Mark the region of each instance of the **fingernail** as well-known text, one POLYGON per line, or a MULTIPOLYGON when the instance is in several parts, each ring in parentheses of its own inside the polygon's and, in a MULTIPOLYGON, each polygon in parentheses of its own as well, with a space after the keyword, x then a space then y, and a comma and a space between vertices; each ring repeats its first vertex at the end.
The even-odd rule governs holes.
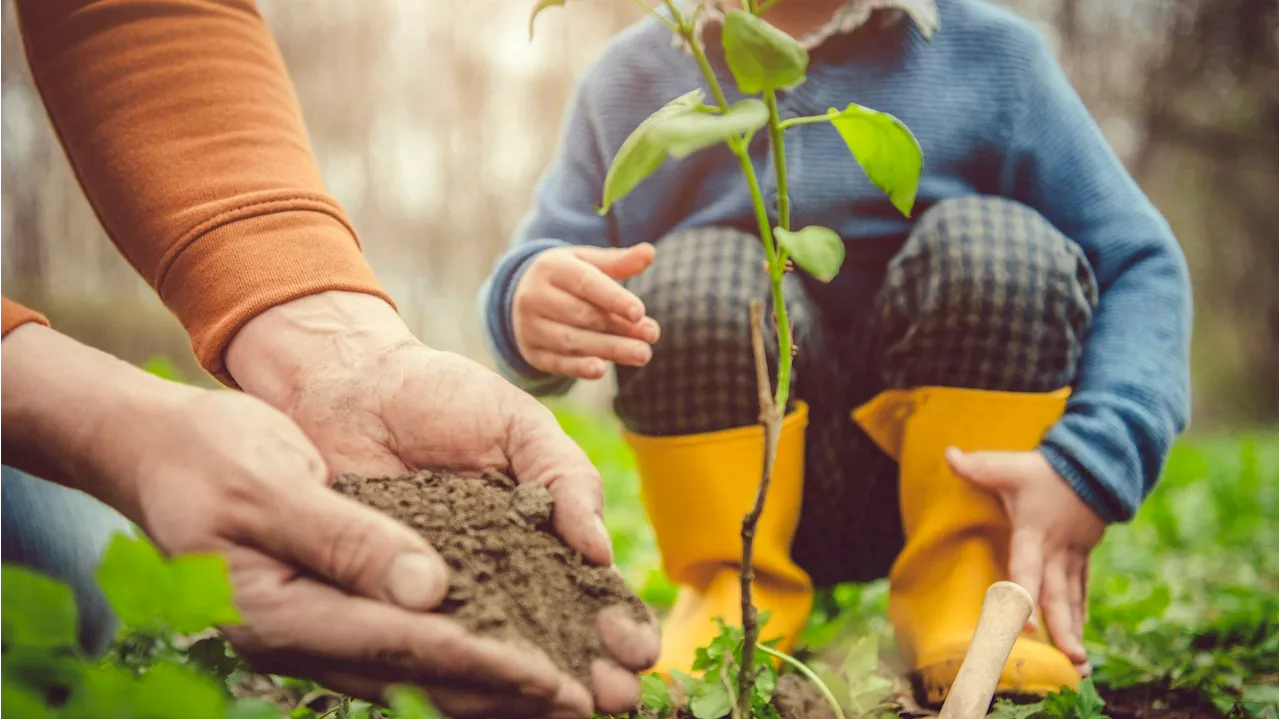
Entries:
POLYGON ((646 329, 646 339, 651 343, 655 343, 660 339, 661 333, 660 326, 655 322, 657 321, 650 320, 646 329))
POLYGON ((652 350, 647 346, 639 347, 635 352, 635 360, 638 362, 643 364, 648 362, 652 356, 652 350))
POLYGON ((425 610, 436 606, 445 596, 448 586, 448 580, 445 568, 441 561, 416 552, 407 552, 399 555, 393 560, 385 580, 386 593, 391 602, 405 609, 414 610, 425 610))
POLYGON ((603 545, 607 551, 612 561, 613 548, 610 536, 606 526, 600 516, 596 514, 595 519, 595 524, 596 530, 601 540, 603 545))
POLYGON ((633 322, 638 322, 644 318, 645 315, 643 306, 632 306, 627 313, 627 319, 633 322))

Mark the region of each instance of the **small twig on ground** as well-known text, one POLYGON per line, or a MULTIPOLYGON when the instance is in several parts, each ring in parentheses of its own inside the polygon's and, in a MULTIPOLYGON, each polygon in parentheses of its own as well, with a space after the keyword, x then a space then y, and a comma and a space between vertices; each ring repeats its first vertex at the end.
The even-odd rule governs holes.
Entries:
POLYGON ((772 394, 762 328, 763 322, 762 302, 755 300, 750 303, 751 338, 754 356, 760 407, 759 419, 764 429, 765 439, 762 473, 753 509, 743 518, 741 530, 742 552, 740 575, 743 627, 743 649, 739 672, 738 713, 749 718, 751 689, 755 679, 755 655, 759 631, 757 614, 752 602, 751 586, 754 576, 752 556, 755 531, 764 507, 775 462, 781 427, 781 410, 775 403, 772 394))

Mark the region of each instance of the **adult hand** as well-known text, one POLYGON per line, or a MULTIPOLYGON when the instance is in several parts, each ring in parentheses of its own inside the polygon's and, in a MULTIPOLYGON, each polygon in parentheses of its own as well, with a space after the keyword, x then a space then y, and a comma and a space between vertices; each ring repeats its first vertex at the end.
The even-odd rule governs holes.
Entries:
MULTIPOLYGON (((327 488, 328 473, 321 455, 291 420, 260 401, 239 393, 206 391, 161 380, 43 327, 25 325, 4 339, 3 425, 5 461, 99 496, 138 524, 168 553, 221 551, 228 558, 235 599, 245 623, 225 630, 241 654, 263 670, 314 677, 334 688, 377 700, 388 682, 410 682, 425 687, 442 708, 454 715, 589 716, 593 704, 586 689, 569 679, 542 654, 471 636, 449 619, 428 613, 448 589, 445 566, 430 546, 408 528, 327 488)), ((609 647, 619 644, 617 633, 603 634, 609 647)))
POLYGON ((1083 643, 1083 628, 1087 615, 1088 573, 1089 556, 1103 536, 1106 524, 1056 472, 1040 452, 964 452, 950 447, 945 456, 956 475, 1001 498, 1012 524, 1009 572, 1012 579, 1036 597, 1053 642, 1075 665, 1083 677, 1092 673, 1083 643))
MULTIPOLYGON (((392 307, 376 297, 346 292, 327 292, 286 303, 261 314, 238 332, 226 355, 228 370, 242 388, 286 412, 315 444, 331 474, 350 472, 368 476, 398 475, 417 468, 439 468, 470 474, 496 468, 522 482, 545 485, 555 499, 553 525, 565 541, 602 566, 612 562, 608 536, 601 519, 603 498, 599 475, 580 448, 561 431, 552 413, 534 399, 483 367, 459 356, 430 349, 414 338, 392 307)), ((597 661, 592 670, 596 708, 605 713, 633 707, 640 690, 635 673, 649 667, 657 657, 657 634, 652 626, 609 620, 601 627, 617 663, 597 661)), ((490 693, 465 693, 468 702, 483 702, 490 693)))
POLYGON ((643 243, 628 248, 560 247, 541 252, 520 278, 513 297, 512 316, 514 336, 519 353, 530 365, 545 372, 585 379, 597 379, 604 376, 609 361, 630 366, 643 366, 653 357, 650 345, 658 340, 660 332, 657 322, 647 317, 642 301, 619 283, 644 271, 654 261, 655 249, 650 243, 643 243))

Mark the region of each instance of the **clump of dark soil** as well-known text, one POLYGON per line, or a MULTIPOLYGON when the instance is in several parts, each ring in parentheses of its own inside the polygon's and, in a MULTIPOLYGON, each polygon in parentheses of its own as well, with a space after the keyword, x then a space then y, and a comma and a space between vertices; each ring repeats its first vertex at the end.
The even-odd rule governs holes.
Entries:
POLYGON ((598 633, 598 613, 611 606, 623 605, 636 621, 647 621, 648 610, 613 569, 595 566, 551 532, 552 496, 543 486, 521 485, 498 472, 486 472, 482 478, 462 477, 449 473, 424 471, 398 478, 363 478, 345 474, 336 480, 333 488, 410 526, 435 547, 450 567, 450 587, 438 611, 452 617, 477 634, 542 649, 555 663, 590 687, 590 665, 593 659, 607 656, 598 633))
POLYGON ((1215 719, 1224 715, 1212 702, 1192 691, 1170 689, 1159 684, 1145 684, 1123 689, 1113 690, 1101 688, 1100 693, 1106 703, 1104 712, 1113 719, 1215 719))

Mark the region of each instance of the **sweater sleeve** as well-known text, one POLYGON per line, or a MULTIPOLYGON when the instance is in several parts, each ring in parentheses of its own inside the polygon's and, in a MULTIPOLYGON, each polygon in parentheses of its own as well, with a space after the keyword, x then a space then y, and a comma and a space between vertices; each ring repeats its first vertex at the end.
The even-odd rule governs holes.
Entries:
POLYGON ((48 326, 48 321, 42 315, 6 297, 0 297, 0 337, 7 336, 11 331, 25 324, 34 323, 48 326))
POLYGON ((574 379, 540 371, 527 364, 517 348, 512 329, 512 304, 516 285, 538 254, 553 247, 572 245, 608 246, 615 244, 611 219, 596 214, 595 209, 601 201, 608 160, 603 156, 589 100, 590 74, 578 86, 562 124, 556 156, 537 184, 532 207, 513 237, 510 249, 498 259, 493 272, 481 289, 478 303, 489 349, 500 372, 511 381, 536 395, 564 394, 573 386, 574 379))
POLYGON ((1051 465, 1099 515, 1108 521, 1128 521, 1154 486, 1176 437, 1186 426, 1189 415, 1189 359, 1191 324, 1191 290, 1185 257, 1165 220, 1136 184, 1112 150, 1046 45, 1037 42, 1005 165, 1004 190, 1009 196, 1033 207, 1084 250, 1098 281, 1100 299, 1083 352, 1081 368, 1065 415, 1044 438, 1041 448, 1051 465))
POLYGON ((222 354, 235 332, 258 313, 292 299, 327 290, 348 290, 376 295, 390 301, 361 254, 354 230, 338 204, 325 191, 282 58, 251 0, 18 0, 19 23, 34 81, 82 188, 111 239, 185 326, 201 365, 227 383, 222 354))

